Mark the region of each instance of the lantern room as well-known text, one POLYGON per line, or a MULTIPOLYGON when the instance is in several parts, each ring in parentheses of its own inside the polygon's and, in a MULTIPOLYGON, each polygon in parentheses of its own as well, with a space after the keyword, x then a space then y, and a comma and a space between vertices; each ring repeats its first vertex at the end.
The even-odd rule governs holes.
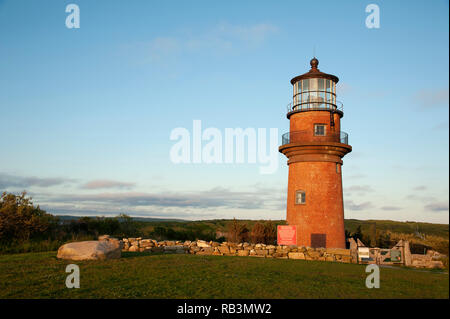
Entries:
POLYGON ((291 84, 293 85, 293 102, 288 105, 288 118, 292 112, 315 110, 326 110, 337 111, 341 117, 343 116, 342 103, 338 102, 336 98, 336 85, 339 80, 336 76, 321 72, 317 67, 319 62, 315 57, 310 62, 311 66, 311 70, 304 74, 296 77, 291 80, 291 84))

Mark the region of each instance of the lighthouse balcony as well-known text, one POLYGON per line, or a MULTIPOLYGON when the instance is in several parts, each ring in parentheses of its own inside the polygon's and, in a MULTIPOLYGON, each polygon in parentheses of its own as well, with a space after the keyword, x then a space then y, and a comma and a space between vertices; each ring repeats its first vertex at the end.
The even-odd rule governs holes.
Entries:
POLYGON ((306 101, 295 101, 293 104, 292 102, 287 105, 287 115, 288 119, 292 114, 299 112, 312 111, 330 111, 338 113, 342 118, 343 114, 343 106, 342 102, 334 100, 335 99, 329 100, 324 100, 319 97, 316 99, 312 99, 311 97, 306 101))
POLYGON ((293 143, 308 143, 321 142, 319 143, 328 142, 335 143, 348 144, 348 134, 342 131, 327 132, 322 135, 318 135, 313 131, 308 131, 296 131, 288 132, 282 135, 282 145, 293 143))

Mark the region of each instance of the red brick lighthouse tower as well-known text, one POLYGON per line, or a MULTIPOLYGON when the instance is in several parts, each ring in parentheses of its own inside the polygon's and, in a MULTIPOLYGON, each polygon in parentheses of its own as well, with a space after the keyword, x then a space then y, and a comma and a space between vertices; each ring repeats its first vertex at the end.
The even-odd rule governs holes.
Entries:
POLYGON ((287 224, 296 226, 297 236, 297 245, 319 247, 345 248, 344 215, 341 167, 343 163, 342 158, 353 149, 348 143, 348 135, 340 130, 340 121, 343 116, 343 108, 341 103, 336 100, 336 85, 339 80, 336 76, 321 72, 318 68, 319 61, 315 57, 310 61, 311 67, 310 71, 291 80, 293 87, 293 102, 288 105, 287 117, 290 121, 290 132, 283 135, 279 151, 288 157, 289 173, 287 204, 287 224))

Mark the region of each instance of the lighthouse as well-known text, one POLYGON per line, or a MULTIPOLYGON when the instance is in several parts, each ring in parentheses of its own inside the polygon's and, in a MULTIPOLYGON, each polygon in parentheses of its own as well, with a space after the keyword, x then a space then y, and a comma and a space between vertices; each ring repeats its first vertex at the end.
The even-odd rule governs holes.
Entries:
POLYGON ((339 80, 336 76, 322 72, 318 69, 319 61, 314 57, 310 62, 311 68, 307 73, 294 77, 291 81, 293 88, 293 101, 288 105, 287 116, 290 122, 290 131, 282 135, 282 144, 278 150, 288 158, 287 163, 289 167, 287 203, 287 224, 296 228, 296 244, 300 246, 315 247, 345 248, 344 212, 342 182, 342 158, 353 149, 348 143, 348 135, 341 130, 341 119, 343 115, 343 106, 336 98, 336 85, 339 80))

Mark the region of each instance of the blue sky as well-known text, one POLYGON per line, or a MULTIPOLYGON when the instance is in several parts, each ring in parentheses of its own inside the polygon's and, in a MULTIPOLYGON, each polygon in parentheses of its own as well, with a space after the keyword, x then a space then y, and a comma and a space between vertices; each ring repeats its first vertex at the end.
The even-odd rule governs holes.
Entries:
POLYGON ((449 101, 448 1, 364 1, 94 1, 0 1, 0 97, 2 149, 0 159, 0 190, 16 192, 26 189, 38 204, 53 214, 106 215, 125 213, 136 216, 168 217, 190 219, 223 218, 284 219, 288 168, 284 156, 279 154, 277 172, 267 175, 259 174, 259 164, 173 164, 168 155, 175 142, 169 139, 172 130, 180 126, 192 130, 193 120, 201 120, 203 128, 279 128, 279 140, 289 127, 285 106, 293 99, 290 79, 309 70, 309 62, 315 49, 321 71, 337 75, 340 79, 337 89, 338 99, 344 103, 342 130, 348 133, 353 152, 344 158, 343 179, 346 218, 407 220, 448 223, 449 161, 448 119, 449 101), (365 27, 366 5, 376 3, 380 9, 380 29, 369 29, 365 27), (72 2, 80 7, 80 29, 67 29, 65 6, 72 2))

